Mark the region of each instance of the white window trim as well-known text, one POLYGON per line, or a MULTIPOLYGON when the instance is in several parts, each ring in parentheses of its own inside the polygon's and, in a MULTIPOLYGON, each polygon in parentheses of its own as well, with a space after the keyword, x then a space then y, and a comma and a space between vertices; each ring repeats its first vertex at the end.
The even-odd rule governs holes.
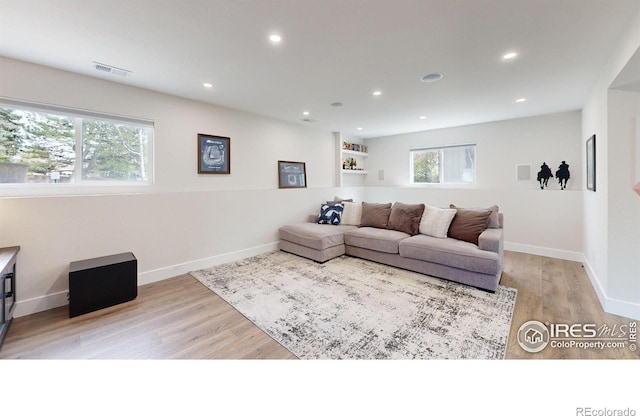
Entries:
MULTIPOLYGON (((83 180, 72 183, 42 184, 7 183, 0 183, 0 197, 23 197, 57 195, 79 195, 139 193, 144 190, 148 191, 155 183, 155 151, 154 147, 155 141, 154 122, 151 120, 107 113, 96 112, 88 110, 0 97, 0 106, 28 111, 42 112, 74 118, 87 118, 110 122, 119 122, 136 127, 152 127, 152 133, 148 145, 149 180, 143 181, 128 182, 116 181, 99 181, 83 180)), ((76 146, 82 143, 82 133, 81 129, 76 128, 76 146)), ((82 162, 77 159, 82 156, 81 152, 76 152, 76 166, 81 166, 82 162)))
POLYGON ((477 181, 478 145, 477 143, 463 143, 459 144, 450 144, 444 145, 413 148, 409 149, 409 186, 413 187, 432 188, 459 189, 472 189, 477 188, 477 181), (463 147, 467 146, 473 146, 475 150, 475 155, 473 169, 473 176, 474 180, 471 182, 449 182, 427 183, 413 182, 414 175, 413 156, 412 152, 434 150, 440 150, 448 148, 463 147))

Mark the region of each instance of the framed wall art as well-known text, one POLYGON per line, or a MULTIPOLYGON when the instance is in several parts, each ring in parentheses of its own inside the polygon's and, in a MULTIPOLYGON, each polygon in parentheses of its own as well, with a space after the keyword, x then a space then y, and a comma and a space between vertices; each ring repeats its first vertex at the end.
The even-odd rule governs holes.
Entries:
POLYGON ((198 174, 230 174, 230 138, 205 134, 198 134, 198 174))
POLYGON ((278 171, 279 187, 280 189, 289 188, 306 188, 307 184, 306 179, 306 164, 303 162, 278 161, 278 171))
POLYGON ((586 177, 587 187, 588 190, 596 191, 596 137, 594 133, 587 141, 586 144, 586 171, 587 179, 586 177))

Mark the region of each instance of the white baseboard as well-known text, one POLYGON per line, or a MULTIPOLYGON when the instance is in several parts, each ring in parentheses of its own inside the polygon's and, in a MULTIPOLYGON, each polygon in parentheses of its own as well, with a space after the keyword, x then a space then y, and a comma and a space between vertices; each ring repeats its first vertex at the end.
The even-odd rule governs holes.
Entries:
POLYGON ((582 260, 586 272, 595 290, 601 305, 605 312, 624 317, 636 320, 640 320, 640 304, 637 304, 608 297, 598 278, 597 277, 595 272, 585 256, 582 260))
POLYGON ((69 303, 67 297, 68 291, 64 291, 24 300, 18 300, 16 304, 16 308, 13 315, 14 317, 18 317, 28 315, 47 310, 63 306, 69 303))
POLYGON ((138 274, 138 284, 141 285, 147 284, 184 274, 189 272, 226 263, 235 261, 276 250, 278 249, 278 242, 267 244, 237 251, 218 255, 198 260, 149 271, 138 274))
POLYGON ((505 250, 536 255, 572 261, 582 262, 584 257, 582 253, 578 252, 569 251, 529 245, 505 242, 504 247, 505 250))
MULTIPOLYGON (((184 274, 189 272, 230 262, 273 251, 278 249, 278 242, 267 244, 233 252, 221 254, 203 259, 193 261, 144 272, 138 274, 138 286, 155 282, 184 274)), ((14 317, 24 316, 63 306, 68 304, 67 295, 68 291, 59 292, 25 300, 18 300, 14 313, 14 317)))

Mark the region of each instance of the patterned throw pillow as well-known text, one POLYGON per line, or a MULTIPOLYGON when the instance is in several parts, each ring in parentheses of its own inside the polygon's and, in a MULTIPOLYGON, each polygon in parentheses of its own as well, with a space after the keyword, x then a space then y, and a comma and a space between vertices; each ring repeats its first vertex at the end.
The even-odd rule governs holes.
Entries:
POLYGON ((340 225, 341 217, 344 207, 342 204, 330 204, 322 204, 320 208, 320 212, 318 218, 318 224, 325 224, 340 225))

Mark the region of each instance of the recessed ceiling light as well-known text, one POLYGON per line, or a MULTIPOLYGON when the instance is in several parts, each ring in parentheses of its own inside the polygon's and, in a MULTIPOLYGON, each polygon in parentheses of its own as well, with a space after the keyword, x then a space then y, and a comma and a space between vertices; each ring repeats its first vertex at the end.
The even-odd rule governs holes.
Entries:
POLYGON ((443 78, 443 74, 441 73, 433 73, 424 76, 421 78, 421 82, 426 83, 430 83, 439 81, 443 78))
POLYGON ((383 93, 380 91, 374 91, 373 94, 375 96, 379 96, 383 93))
POLYGON ((303 115, 308 116, 310 113, 308 111, 304 111, 303 114, 303 115))
POLYGON ((270 34, 269 40, 274 43, 278 43, 282 41, 282 37, 281 36, 276 34, 272 34, 271 36, 270 34))
POLYGON ((518 55, 518 53, 514 52, 510 52, 505 54, 504 54, 502 58, 504 60, 511 60, 517 57, 518 55))
POLYGON ((518 103, 522 103, 527 101, 526 98, 518 98, 520 99, 516 99, 515 102, 518 103))
POLYGON ((420 116, 419 119, 423 120, 427 118, 427 117, 423 115, 424 116, 420 116))
POLYGON ((364 129, 362 127, 358 127, 357 129, 358 131, 362 131, 364 129))
POLYGON ((207 88, 211 88, 214 86, 210 83, 203 83, 203 86, 207 88))

